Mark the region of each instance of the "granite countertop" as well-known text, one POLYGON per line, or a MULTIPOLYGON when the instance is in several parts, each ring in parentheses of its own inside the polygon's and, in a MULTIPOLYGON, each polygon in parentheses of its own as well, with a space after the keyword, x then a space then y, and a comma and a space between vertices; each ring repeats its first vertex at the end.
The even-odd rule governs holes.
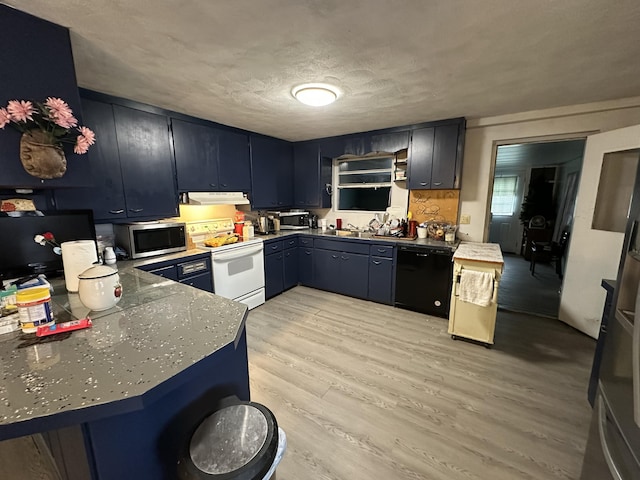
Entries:
POLYGON ((457 238, 455 243, 451 243, 427 238, 423 239, 417 238, 413 240, 408 240, 391 237, 379 237, 369 233, 364 233, 359 236, 340 236, 330 233, 330 229, 323 233, 320 229, 302 229, 298 230, 282 230, 276 233, 267 235, 257 235, 266 241, 274 239, 278 239, 293 235, 305 235, 322 238, 326 238, 342 240, 375 242, 390 243, 397 245, 419 246, 433 248, 440 248, 455 251, 460 242, 457 238))
MULTIPOLYGON (((189 367, 240 339, 247 313, 246 305, 135 269, 136 261, 117 263, 123 290, 122 300, 114 308, 101 312, 89 312, 93 322, 92 328, 42 338, 16 332, 0 336, 0 438, 4 437, 1 427, 35 420, 39 426, 33 431, 43 431, 57 414, 82 411, 82 419, 107 415, 105 406, 114 406, 122 412, 143 408, 146 401, 152 401, 151 391, 157 392, 178 381, 178 375, 189 367)), ((56 322, 62 322, 85 317, 89 311, 80 302, 77 294, 66 293, 62 278, 51 281, 55 289, 52 301, 56 322)), ((157 262, 166 257, 152 259, 157 262)))
POLYGON ((462 242, 457 248, 453 256, 453 260, 469 260, 488 263, 493 263, 503 265, 504 261, 501 250, 498 244, 492 243, 480 243, 462 242))

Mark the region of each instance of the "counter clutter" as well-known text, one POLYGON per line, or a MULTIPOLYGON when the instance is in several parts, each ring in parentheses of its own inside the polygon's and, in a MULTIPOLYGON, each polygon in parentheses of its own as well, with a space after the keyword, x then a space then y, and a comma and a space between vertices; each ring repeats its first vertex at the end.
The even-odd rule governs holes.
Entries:
MULTIPOLYGON (((101 473, 95 478, 161 478, 162 462, 157 453, 158 436, 176 414, 186 408, 194 399, 219 386, 245 400, 249 399, 248 370, 244 324, 248 309, 244 305, 134 268, 134 262, 118 262, 119 272, 125 294, 116 307, 100 312, 91 312, 79 302, 78 294, 67 294, 62 278, 51 280, 55 292, 51 300, 57 323, 82 319, 91 314, 93 328, 41 338, 17 332, 0 335, 0 440, 62 428, 78 428, 83 425, 82 434, 93 451, 87 454, 101 473), (153 425, 149 424, 149 411, 153 411, 153 425), (135 435, 127 440, 133 430, 135 435)), ((85 446, 67 445, 69 454, 82 459, 85 446)))

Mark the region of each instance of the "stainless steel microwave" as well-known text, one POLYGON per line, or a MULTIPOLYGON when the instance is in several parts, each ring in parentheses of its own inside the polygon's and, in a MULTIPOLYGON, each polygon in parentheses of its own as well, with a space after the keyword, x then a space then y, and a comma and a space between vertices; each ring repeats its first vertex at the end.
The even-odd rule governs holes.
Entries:
POLYGON ((172 253, 186 250, 186 227, 185 223, 177 223, 168 222, 164 223, 146 222, 141 223, 119 224, 114 224, 115 241, 117 246, 123 248, 127 253, 131 259, 136 259, 158 255, 172 253))
POLYGON ((291 211, 289 212, 277 212, 280 222, 280 229, 283 230, 309 229, 309 212, 305 211, 291 211))

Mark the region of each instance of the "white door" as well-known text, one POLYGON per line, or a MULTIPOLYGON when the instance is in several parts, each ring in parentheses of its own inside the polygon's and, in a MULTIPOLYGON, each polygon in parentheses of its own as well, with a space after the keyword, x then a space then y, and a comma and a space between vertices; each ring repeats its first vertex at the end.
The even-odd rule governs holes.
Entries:
POLYGON ((561 297, 559 319, 594 338, 598 336, 605 298, 605 292, 601 285, 602 279, 616 279, 624 237, 623 233, 593 229, 592 226, 601 171, 605 155, 612 153, 636 150, 640 151, 640 124, 589 136, 586 143, 582 170, 575 204, 574 219, 569 241, 566 268, 561 297))
POLYGON ((489 242, 499 244, 501 249, 504 253, 518 253, 520 250, 520 246, 522 234, 522 229, 519 218, 526 180, 526 171, 521 169, 513 170, 501 170, 496 171, 494 179, 494 186, 491 210, 492 212, 490 224, 489 238, 489 242), (509 191, 497 192, 501 186, 506 187, 509 191), (511 195, 511 202, 503 202, 511 195), (512 181, 514 183, 512 192, 509 185, 512 181))

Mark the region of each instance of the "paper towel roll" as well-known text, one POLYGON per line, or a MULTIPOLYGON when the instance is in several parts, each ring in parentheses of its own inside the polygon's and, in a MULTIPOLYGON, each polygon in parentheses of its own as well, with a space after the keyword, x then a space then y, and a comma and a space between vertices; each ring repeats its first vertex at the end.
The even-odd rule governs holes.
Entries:
POLYGON ((95 241, 91 240, 81 240, 77 241, 63 242, 61 245, 65 281, 67 292, 78 292, 78 275, 90 267, 98 260, 95 241))

